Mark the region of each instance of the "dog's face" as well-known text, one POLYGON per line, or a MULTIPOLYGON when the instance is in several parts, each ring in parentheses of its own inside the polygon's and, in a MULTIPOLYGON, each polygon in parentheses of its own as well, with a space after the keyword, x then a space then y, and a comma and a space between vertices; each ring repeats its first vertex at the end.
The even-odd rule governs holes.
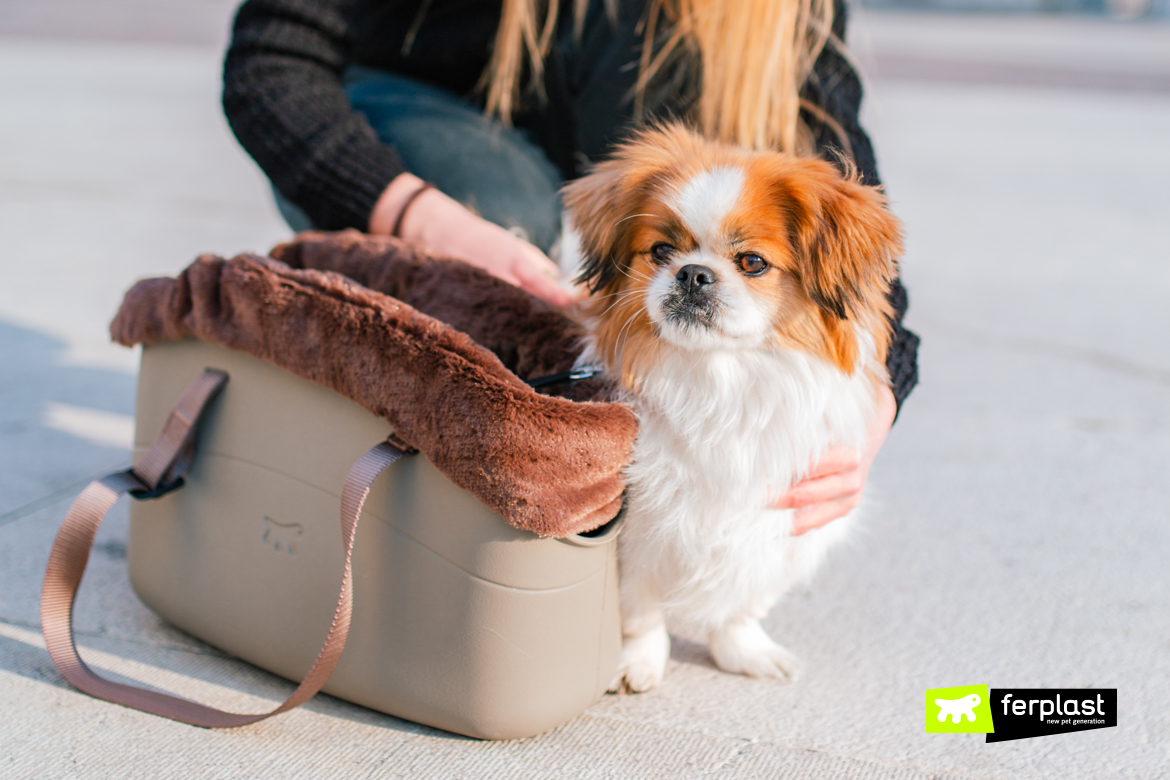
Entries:
POLYGON ((589 306, 597 347, 611 367, 619 366, 628 386, 636 386, 639 372, 663 348, 694 350, 752 349, 771 344, 817 353, 850 374, 857 358, 857 327, 871 333, 883 352, 888 337, 886 293, 901 249, 899 227, 880 192, 841 175, 830 163, 775 153, 755 153, 709 142, 677 125, 644 132, 585 177, 567 185, 564 199, 587 261, 582 278, 595 294, 589 306))

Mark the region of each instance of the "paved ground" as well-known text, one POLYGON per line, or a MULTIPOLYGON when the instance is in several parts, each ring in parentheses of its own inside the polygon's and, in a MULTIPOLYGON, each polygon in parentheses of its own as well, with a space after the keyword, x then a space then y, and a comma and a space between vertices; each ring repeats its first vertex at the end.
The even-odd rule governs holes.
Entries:
MULTIPOLYGON (((286 235, 258 174, 232 141, 217 110, 217 62, 226 4, 137 5, 156 14, 138 27, 84 23, 84 5, 44 0, 64 18, 6 5, 0 28, 0 232, 4 237, 0 308, 0 777, 168 777, 681 778, 685 777, 1032 778, 1167 777, 1170 773, 1170 516, 1170 234, 1167 230, 1170 118, 1167 26, 983 18, 977 23, 872 13, 857 27, 856 50, 877 74, 868 113, 884 175, 910 235, 904 275, 914 297, 909 323, 923 335, 922 378, 876 466, 868 531, 831 561, 812 589, 781 604, 768 626, 806 660, 807 675, 794 687, 728 676, 714 670, 702 647, 679 640, 664 688, 642 696, 606 697, 575 721, 543 737, 508 743, 477 743, 323 697, 265 724, 228 732, 198 730, 91 700, 66 686, 43 650, 36 616, 40 577, 55 528, 81 483, 128 460, 135 355, 105 343, 105 325, 125 288, 141 275, 175 272, 200 252, 262 249, 286 235), (989 745, 978 736, 923 734, 923 689, 975 683, 1004 687, 1116 687, 1120 712, 1116 729, 989 745), (1050 56, 1036 62, 1030 42, 1042 39, 1050 56), (1102 87, 1094 72, 1130 74, 1102 87), (1063 72, 1059 86, 1034 74, 1063 72)), ((119 506, 100 535, 77 614, 83 653, 99 669, 243 710, 283 696, 288 684, 230 659, 163 624, 136 601, 124 576, 126 510, 119 506)))

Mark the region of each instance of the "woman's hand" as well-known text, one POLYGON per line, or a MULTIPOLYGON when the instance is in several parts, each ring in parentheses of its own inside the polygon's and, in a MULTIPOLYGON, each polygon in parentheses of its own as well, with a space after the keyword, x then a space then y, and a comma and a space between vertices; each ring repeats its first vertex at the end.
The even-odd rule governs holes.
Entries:
POLYGON ((407 240, 425 243, 438 254, 463 260, 552 304, 566 306, 573 302, 573 297, 558 285, 559 269, 542 251, 499 226, 473 214, 461 204, 436 189, 430 189, 410 200, 424 182, 413 174, 405 173, 395 178, 380 197, 371 215, 370 233, 390 234, 404 207, 409 205, 399 229, 399 236, 407 240))
POLYGON ((815 469, 804 480, 789 487, 771 506, 778 509, 793 508, 797 510, 793 519, 793 535, 799 535, 843 516, 859 505, 870 466, 881 447, 892 425, 897 409, 892 391, 884 384, 879 392, 878 413, 867 434, 867 438, 860 452, 840 447, 830 447, 820 458, 815 469))

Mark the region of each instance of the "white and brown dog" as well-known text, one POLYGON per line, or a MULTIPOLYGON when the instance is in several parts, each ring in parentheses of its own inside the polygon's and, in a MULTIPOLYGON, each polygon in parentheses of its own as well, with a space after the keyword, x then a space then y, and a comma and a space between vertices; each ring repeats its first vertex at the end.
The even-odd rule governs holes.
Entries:
POLYGON ((791 534, 792 510, 769 509, 770 499, 804 475, 830 445, 860 447, 877 409, 877 389, 885 382, 890 310, 886 295, 901 251, 900 226, 879 190, 861 184, 825 161, 749 151, 708 141, 678 124, 644 131, 564 191, 567 214, 580 244, 582 280, 594 294, 584 307, 590 336, 580 364, 601 364, 621 384, 642 426, 628 472, 627 514, 619 545, 624 644, 615 688, 644 691, 661 682, 670 651, 666 617, 707 634, 713 660, 725 671, 791 679, 798 669, 796 658, 767 635, 759 623, 783 592, 811 575, 828 549, 848 532, 848 516, 797 537, 791 534))

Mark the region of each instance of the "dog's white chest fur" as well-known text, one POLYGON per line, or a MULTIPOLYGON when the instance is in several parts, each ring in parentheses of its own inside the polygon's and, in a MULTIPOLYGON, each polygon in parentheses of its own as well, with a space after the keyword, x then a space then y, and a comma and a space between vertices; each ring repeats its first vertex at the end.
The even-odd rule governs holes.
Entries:
POLYGON ((800 537, 790 536, 792 510, 768 509, 767 504, 807 471, 811 461, 832 444, 860 445, 873 410, 873 389, 860 371, 849 377, 837 368, 808 355, 763 348, 759 350, 673 352, 660 362, 632 401, 642 424, 630 467, 626 524, 620 541, 624 599, 657 601, 678 621, 709 631, 747 614, 758 620, 784 590, 810 575, 829 546, 845 534, 847 523, 844 518, 800 537))

